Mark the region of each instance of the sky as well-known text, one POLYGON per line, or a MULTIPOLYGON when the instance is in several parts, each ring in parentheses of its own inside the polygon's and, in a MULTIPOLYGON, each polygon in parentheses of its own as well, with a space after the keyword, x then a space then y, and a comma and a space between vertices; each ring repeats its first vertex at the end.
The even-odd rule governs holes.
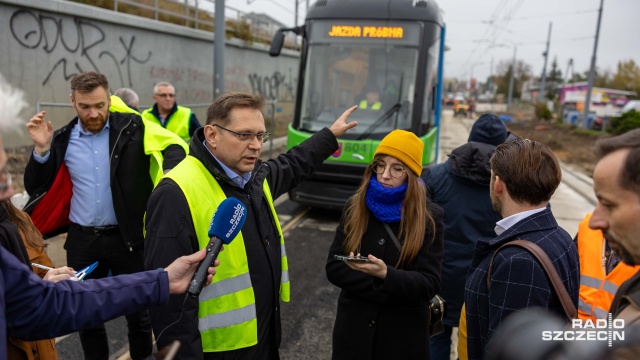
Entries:
MULTIPOLYGON (((594 46, 600 0, 438 0, 438 4, 442 10, 447 29, 446 43, 450 50, 445 53, 445 76, 468 80, 470 74, 483 83, 490 74, 492 61, 495 69, 500 61, 512 61, 515 43, 517 47, 517 59, 530 64, 534 75, 538 76, 542 73, 549 22, 552 26, 547 72, 555 56, 563 76, 567 70, 569 59, 573 59, 574 72, 583 73, 589 69, 594 46)), ((618 62, 632 59, 640 66, 640 0, 604 0, 600 33, 596 55, 596 65, 601 69, 607 69, 615 74, 618 62)), ((235 10, 247 12, 263 12, 289 26, 293 25, 295 0, 226 0, 227 17, 233 16, 235 10)), ((306 0, 299 0, 299 24, 303 23, 306 12, 306 0)), ((316 0, 309 0, 311 7, 316 0)))

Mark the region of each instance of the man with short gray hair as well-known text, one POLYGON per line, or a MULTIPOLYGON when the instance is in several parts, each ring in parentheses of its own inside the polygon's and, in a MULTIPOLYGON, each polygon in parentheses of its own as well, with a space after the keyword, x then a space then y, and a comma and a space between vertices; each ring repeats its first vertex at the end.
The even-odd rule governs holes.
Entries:
POLYGON ((176 134, 188 143, 196 129, 201 127, 200 123, 191 109, 177 105, 175 100, 176 92, 174 86, 168 82, 158 82, 153 89, 153 98, 155 102, 154 106, 143 111, 142 115, 146 120, 155 122, 176 134))
POLYGON ((139 105, 139 98, 136 92, 129 88, 120 88, 114 92, 114 94, 124 101, 126 105, 130 107, 134 110, 138 111, 139 105))

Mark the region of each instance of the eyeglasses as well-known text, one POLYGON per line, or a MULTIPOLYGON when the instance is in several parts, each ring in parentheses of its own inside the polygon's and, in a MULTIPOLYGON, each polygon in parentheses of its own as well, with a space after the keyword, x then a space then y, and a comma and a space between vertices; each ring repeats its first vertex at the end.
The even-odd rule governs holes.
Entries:
POLYGON ((243 132, 241 133, 233 131, 216 124, 212 125, 218 127, 221 129, 231 133, 235 135, 240 141, 244 141, 251 142, 256 138, 257 138, 259 142, 263 143, 267 141, 270 137, 271 133, 267 132, 257 133, 243 132))
POLYGON ((160 94, 154 94, 159 97, 174 98, 175 96, 175 94, 164 93, 160 94))
MULTIPOLYGON (((398 178, 402 177, 405 172, 408 171, 401 165, 396 164, 392 165, 389 165, 389 172, 391 177, 394 178, 398 178)), ((387 167, 387 166, 384 162, 380 161, 379 161, 372 164, 373 170, 376 173, 382 175, 385 171, 387 167)))
POLYGON ((12 178, 10 173, 5 169, 0 174, 0 194, 6 192, 12 184, 12 178))

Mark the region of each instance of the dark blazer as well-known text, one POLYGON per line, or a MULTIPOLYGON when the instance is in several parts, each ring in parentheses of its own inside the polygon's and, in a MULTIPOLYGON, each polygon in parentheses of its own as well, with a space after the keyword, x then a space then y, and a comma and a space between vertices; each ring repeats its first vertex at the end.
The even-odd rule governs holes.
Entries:
POLYGON ((521 247, 510 247, 503 249, 495 256, 491 274, 491 289, 487 289, 487 272, 492 255, 502 245, 513 240, 520 239, 531 241, 541 247, 550 258, 564 285, 576 306, 578 302, 579 282, 579 266, 577 249, 570 235, 558 225, 549 208, 545 209, 522 220, 489 242, 482 241, 478 242, 466 283, 465 296, 467 327, 467 346, 469 359, 482 359, 486 357, 485 346, 491 337, 497 332, 503 319, 514 311, 536 306, 546 308, 562 318, 566 318, 563 308, 542 267, 530 252, 521 247))
MULTIPOLYGON (((344 229, 344 215, 337 229, 335 237, 330 249, 326 267, 327 276, 330 282, 342 289, 338 302, 337 312, 333 333, 333 359, 429 359, 429 339, 428 324, 430 319, 428 306, 430 299, 440 290, 440 272, 443 253, 443 210, 432 202, 428 202, 428 207, 435 221, 435 229, 429 228, 425 235, 424 244, 411 266, 404 268, 395 268, 399 256, 399 252, 381 222, 371 215, 361 243, 361 254, 365 256, 371 254, 383 260, 387 266, 387 278, 383 280, 350 268, 342 261, 335 260, 334 255, 345 255, 343 244, 345 238, 344 229)), ((397 237, 400 222, 388 224, 397 237)))

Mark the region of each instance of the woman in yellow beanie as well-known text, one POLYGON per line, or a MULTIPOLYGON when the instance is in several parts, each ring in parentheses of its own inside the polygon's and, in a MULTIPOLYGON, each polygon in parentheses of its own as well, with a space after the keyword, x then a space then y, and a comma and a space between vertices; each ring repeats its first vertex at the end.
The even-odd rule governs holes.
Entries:
POLYGON ((342 289, 339 299, 333 333, 333 359, 429 359, 429 301, 440 290, 440 272, 443 253, 443 210, 427 199, 425 184, 421 181, 423 144, 417 136, 404 130, 394 130, 383 139, 375 152, 374 159, 365 171, 361 185, 346 205, 331 248, 326 266, 328 280, 342 289), (337 260, 336 256, 365 256, 367 262, 337 260))

